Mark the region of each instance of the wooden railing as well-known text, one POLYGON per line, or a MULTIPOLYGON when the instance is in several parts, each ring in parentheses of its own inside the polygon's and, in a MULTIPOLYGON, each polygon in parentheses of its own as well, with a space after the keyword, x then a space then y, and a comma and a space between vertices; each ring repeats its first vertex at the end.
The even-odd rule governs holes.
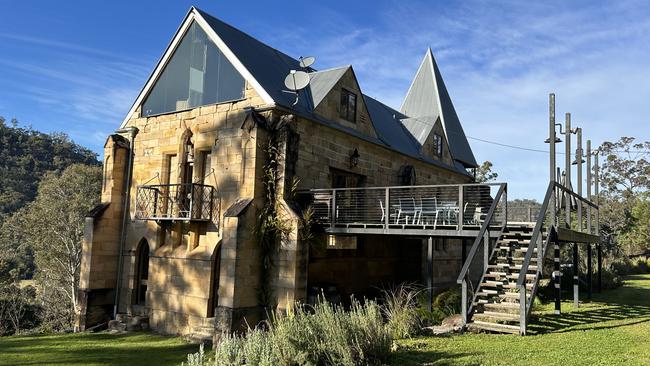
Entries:
POLYGON ((538 284, 543 272, 543 260, 546 255, 549 244, 557 235, 558 229, 563 228, 592 235, 598 235, 599 228, 598 224, 599 208, 596 204, 555 182, 550 182, 548 186, 542 206, 531 237, 530 243, 536 245, 529 245, 524 258, 516 286, 519 290, 520 298, 520 334, 525 335, 538 284), (534 282, 528 297, 526 287, 526 277, 535 249, 537 249, 537 266, 534 282), (586 216, 582 215, 586 210, 586 216))

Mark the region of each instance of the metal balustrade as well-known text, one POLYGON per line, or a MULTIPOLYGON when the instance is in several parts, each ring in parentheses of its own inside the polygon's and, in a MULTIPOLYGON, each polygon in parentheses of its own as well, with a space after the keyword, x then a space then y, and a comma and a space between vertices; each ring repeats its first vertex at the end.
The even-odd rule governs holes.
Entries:
POLYGON ((140 220, 173 221, 195 221, 212 222, 217 224, 219 206, 214 187, 207 185, 193 183, 189 184, 175 184, 145 185, 137 187, 135 219, 140 220))
MULTIPOLYGON (((332 227, 364 227, 390 229, 404 228, 434 230, 439 229, 449 229, 454 230, 471 229, 478 230, 485 220, 487 213, 493 202, 495 193, 501 184, 462 184, 460 185, 439 185, 322 189, 310 190, 316 220, 322 224, 332 227)), ((505 206, 501 213, 492 217, 492 224, 496 226, 505 221, 505 206)))

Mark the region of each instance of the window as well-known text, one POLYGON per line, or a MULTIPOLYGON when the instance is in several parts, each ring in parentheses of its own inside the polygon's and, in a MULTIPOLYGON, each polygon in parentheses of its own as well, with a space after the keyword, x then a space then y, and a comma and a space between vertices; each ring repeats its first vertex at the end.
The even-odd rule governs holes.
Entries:
POLYGON ((357 95, 345 89, 341 89, 340 117, 348 121, 352 122, 356 122, 356 103, 357 95))
POLYGON ((438 157, 442 157, 443 151, 443 147, 442 136, 436 133, 434 133, 433 138, 433 142, 434 154, 438 157))
POLYGON ((197 24, 193 23, 190 27, 169 61, 143 104, 142 115, 147 116, 193 108, 203 105, 235 100, 244 98, 245 81, 242 77, 197 24))
POLYGON ((332 188, 353 188, 362 187, 365 183, 365 176, 333 168, 330 168, 330 173, 332 180, 332 188))

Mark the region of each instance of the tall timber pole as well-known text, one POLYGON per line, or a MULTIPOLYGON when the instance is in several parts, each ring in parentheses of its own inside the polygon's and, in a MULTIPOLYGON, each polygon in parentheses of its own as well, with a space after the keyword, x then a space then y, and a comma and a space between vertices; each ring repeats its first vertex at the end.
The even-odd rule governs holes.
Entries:
MULTIPOLYGON (((557 140, 555 128, 556 127, 555 104, 555 94, 551 93, 549 96, 549 136, 548 141, 550 146, 549 169, 549 177, 550 183, 555 183, 557 178, 556 147, 557 140)), ((555 314, 561 314, 561 290, 560 255, 560 248, 558 240, 554 240, 554 265, 552 277, 555 289, 555 314)), ((551 221, 552 225, 557 225, 556 216, 558 204, 557 190, 553 188, 554 193, 553 196, 551 212, 551 221)))

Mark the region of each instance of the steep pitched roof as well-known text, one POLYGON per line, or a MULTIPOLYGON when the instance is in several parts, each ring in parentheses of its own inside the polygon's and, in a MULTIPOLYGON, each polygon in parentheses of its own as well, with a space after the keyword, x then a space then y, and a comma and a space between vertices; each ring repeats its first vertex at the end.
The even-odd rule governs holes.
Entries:
POLYGON ((332 127, 344 130, 349 133, 390 148, 396 151, 433 164, 451 169, 463 174, 468 174, 463 167, 456 164, 450 166, 420 154, 420 145, 400 120, 410 117, 393 109, 370 97, 363 95, 373 125, 377 133, 377 138, 359 135, 357 131, 330 123, 314 113, 314 108, 319 104, 350 66, 336 68, 320 71, 310 68, 306 70, 311 75, 310 87, 300 90, 298 103, 294 105, 295 95, 285 92, 284 79, 290 70, 301 70, 299 61, 214 17, 192 6, 173 39, 146 83, 123 122, 122 127, 126 124, 146 96, 186 31, 193 22, 197 22, 235 68, 251 84, 266 103, 279 105, 293 110, 332 127))
POLYGON ((315 71, 309 74, 310 78, 309 88, 310 90, 314 108, 316 108, 325 97, 351 66, 344 66, 341 67, 319 71, 315 71))
POLYGON ((469 167, 476 167, 477 164, 442 77, 434 58, 431 49, 428 49, 401 107, 400 111, 409 117, 417 119, 403 121, 414 136, 428 135, 438 117, 440 118, 448 143, 451 154, 454 159, 469 167))

